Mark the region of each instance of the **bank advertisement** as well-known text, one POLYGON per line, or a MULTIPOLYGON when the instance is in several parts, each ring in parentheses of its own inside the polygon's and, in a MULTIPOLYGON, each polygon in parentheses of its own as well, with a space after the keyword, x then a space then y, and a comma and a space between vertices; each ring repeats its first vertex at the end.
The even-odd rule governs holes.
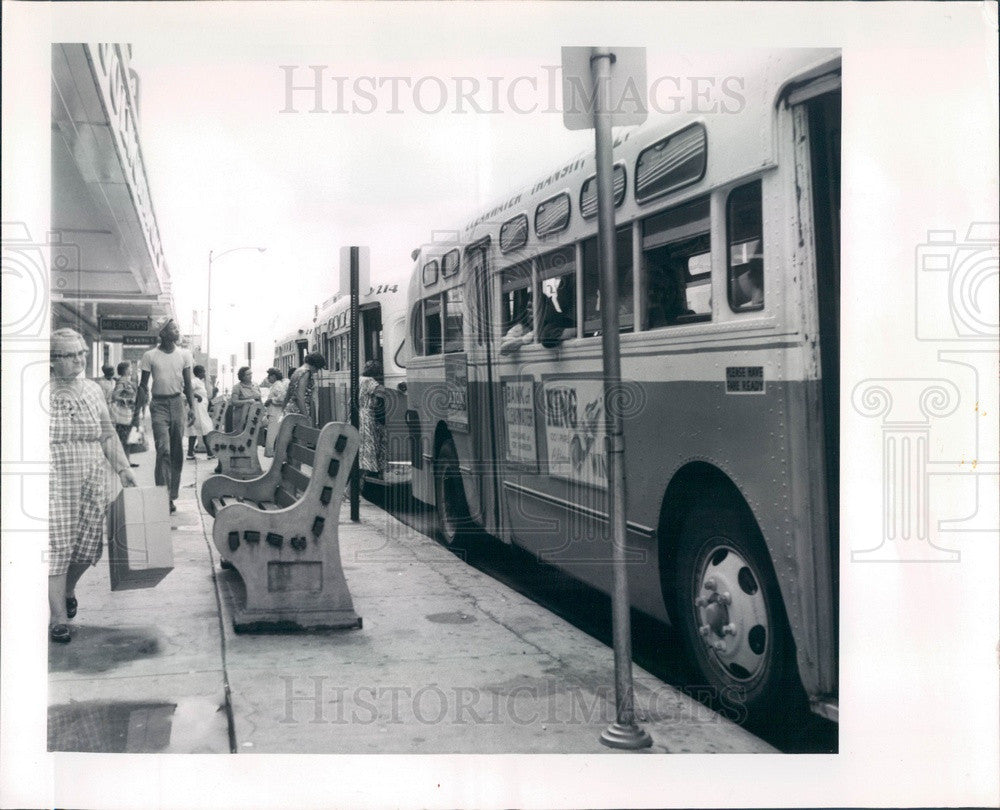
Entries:
POLYGON ((604 395, 602 380, 570 380, 548 381, 543 385, 546 441, 549 469, 549 474, 582 483, 603 487, 607 487, 607 464, 603 406, 604 395))
POLYGON ((534 467, 537 465, 537 451, 533 379, 524 380, 507 380, 502 383, 506 434, 506 442, 505 457, 507 461, 534 467))
POLYGON ((468 381, 467 360, 465 354, 451 354, 445 356, 445 382, 447 394, 446 402, 447 420, 450 425, 468 431, 468 381))

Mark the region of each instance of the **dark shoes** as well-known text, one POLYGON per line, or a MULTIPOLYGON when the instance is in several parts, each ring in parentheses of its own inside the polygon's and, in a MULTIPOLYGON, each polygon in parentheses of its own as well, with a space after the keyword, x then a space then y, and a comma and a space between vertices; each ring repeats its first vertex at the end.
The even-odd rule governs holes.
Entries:
POLYGON ((66 597, 66 614, 69 619, 72 619, 76 616, 78 608, 78 600, 74 597, 66 597))
POLYGON ((176 508, 175 504, 173 500, 170 500, 169 508, 170 514, 172 514, 176 512, 176 508))
POLYGON ((61 643, 68 643, 71 639, 70 633, 66 624, 56 624, 49 627, 49 637, 52 642, 61 643))
POLYGON ((186 457, 187 460, 196 460, 196 458, 194 454, 188 454, 186 457))
POLYGON ((140 465, 136 463, 130 463, 130 467, 133 468, 138 468, 140 465))

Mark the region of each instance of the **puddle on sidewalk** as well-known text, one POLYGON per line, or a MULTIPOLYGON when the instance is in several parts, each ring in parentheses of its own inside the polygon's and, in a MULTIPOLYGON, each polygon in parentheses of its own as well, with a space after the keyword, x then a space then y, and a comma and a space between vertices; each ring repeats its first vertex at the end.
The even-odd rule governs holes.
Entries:
POLYGON ((62 672, 102 673, 128 662, 160 655, 161 649, 160 637, 156 629, 151 627, 134 627, 122 629, 73 624, 71 628, 72 642, 68 644, 49 644, 49 672, 62 672))
POLYGON ((176 702, 127 702, 85 701, 48 707, 48 751, 111 753, 224 753, 229 750, 224 712, 208 698, 179 698, 176 702))

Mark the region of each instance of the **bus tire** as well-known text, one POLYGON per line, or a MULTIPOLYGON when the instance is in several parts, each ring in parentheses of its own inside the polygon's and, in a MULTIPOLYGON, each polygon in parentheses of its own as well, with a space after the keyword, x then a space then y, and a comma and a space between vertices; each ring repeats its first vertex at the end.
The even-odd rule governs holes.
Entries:
POLYGON ((440 444, 434 464, 435 500, 437 519, 437 532, 441 541, 448 545, 454 545, 468 538, 474 528, 464 492, 457 451, 451 438, 447 438, 440 444))
POLYGON ((793 647, 780 591, 764 543, 744 506, 726 497, 707 500, 694 507, 684 520, 675 570, 675 617, 690 658, 718 700, 735 708, 741 706, 738 719, 766 720, 786 695, 792 668, 793 647))

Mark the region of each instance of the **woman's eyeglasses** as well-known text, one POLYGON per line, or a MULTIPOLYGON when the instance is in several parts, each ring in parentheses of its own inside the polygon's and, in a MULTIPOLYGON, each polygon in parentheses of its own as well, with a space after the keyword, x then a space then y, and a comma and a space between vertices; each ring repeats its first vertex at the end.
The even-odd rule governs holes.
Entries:
POLYGON ((76 352, 62 353, 53 353, 50 355, 52 359, 66 359, 84 357, 89 354, 89 350, 85 349, 76 352))

